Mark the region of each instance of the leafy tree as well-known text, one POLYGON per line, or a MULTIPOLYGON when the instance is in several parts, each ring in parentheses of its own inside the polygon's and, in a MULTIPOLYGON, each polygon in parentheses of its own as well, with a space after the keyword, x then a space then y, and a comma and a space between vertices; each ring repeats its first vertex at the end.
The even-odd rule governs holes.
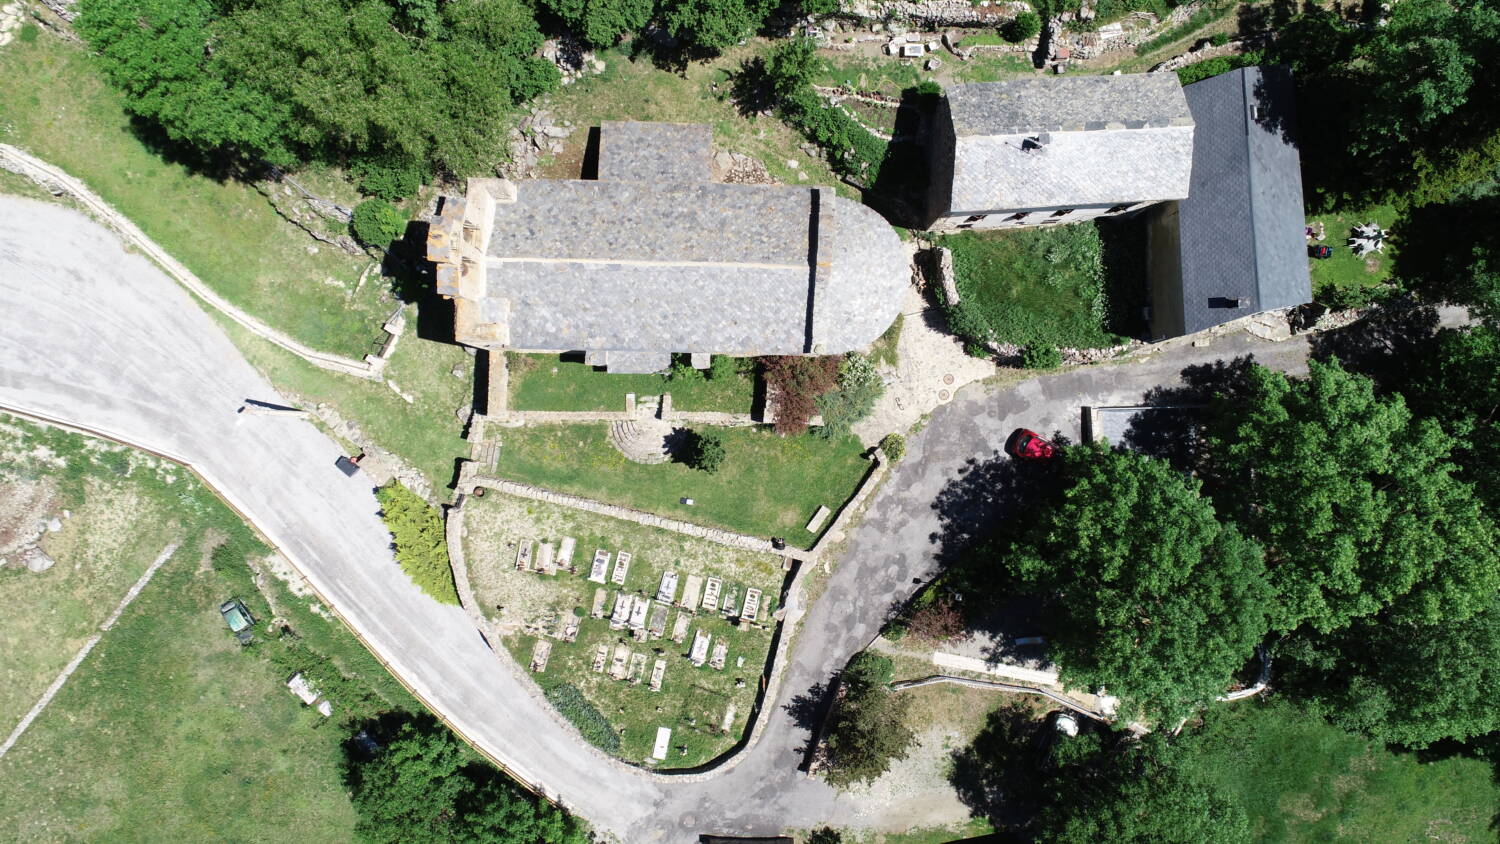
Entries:
POLYGON ((892 693, 888 686, 893 663, 887 658, 863 651, 853 658, 840 675, 842 695, 829 717, 827 744, 827 781, 838 787, 872 781, 888 770, 891 762, 905 758, 917 739, 907 723, 907 701, 892 693))
POLYGON ((569 29, 585 42, 596 47, 608 47, 617 42, 622 36, 642 30, 649 21, 654 8, 653 0, 542 0, 541 7, 556 15, 569 29))
MULTIPOLYGON (((435 167, 461 173, 478 172, 498 155, 504 141, 502 116, 514 105, 555 85, 558 73, 551 64, 533 55, 542 41, 529 8, 517 0, 412 0, 394 5, 380 0, 252 0, 221 4, 210 0, 82 0, 77 29, 98 53, 107 78, 124 93, 128 109, 160 127, 170 140, 204 152, 288 166, 310 159, 372 161, 388 169, 412 161, 425 172, 435 167)), ((372 192, 390 195, 394 187, 373 183, 372 192)))
POLYGON ((762 357, 761 362, 769 400, 775 410, 775 431, 784 435, 799 434, 807 430, 809 420, 816 412, 818 398, 836 387, 841 358, 835 356, 811 357, 790 355, 762 357))
POLYGON ((726 453, 722 437, 718 432, 712 430, 691 432, 691 440, 687 462, 694 468, 711 474, 717 472, 725 459, 726 453))
POLYGON ((398 481, 393 480, 376 490, 376 496, 381 508, 381 515, 393 536, 396 557, 403 570, 422 591, 442 603, 458 605, 459 601, 449 561, 443 521, 437 510, 398 481))
POLYGON ((1378 617, 1360 620, 1342 631, 1324 636, 1310 635, 1297 638, 1278 649, 1278 664, 1285 676, 1282 684, 1294 687, 1315 710, 1348 729, 1361 732, 1383 741, 1418 747, 1449 739, 1463 740, 1500 729, 1500 711, 1493 705, 1494 690, 1500 686, 1500 597, 1492 597, 1487 607, 1462 623, 1409 624, 1378 617))
POLYGON ((750 36, 761 24, 771 9, 766 0, 663 0, 660 11, 666 30, 695 54, 714 55, 750 36))
POLYGON ((1419 291, 1430 299, 1470 306, 1479 316, 1500 321, 1500 244, 1493 235, 1500 223, 1500 196, 1493 195, 1411 209, 1398 224, 1402 245, 1394 260, 1394 274, 1407 289, 1419 291))
POLYGON ((1049 777, 1053 793, 1035 822, 1035 840, 1071 844, 1094 844, 1101 841, 1159 844, 1227 844, 1251 841, 1249 820, 1243 807, 1203 780, 1187 772, 1171 758, 1176 754, 1157 733, 1124 752, 1086 759, 1049 777))
POLYGON ((1249 369, 1245 390, 1238 399, 1220 399, 1212 410, 1207 436, 1215 495, 1224 511, 1265 548, 1274 594, 1271 627, 1288 632, 1304 622, 1325 633, 1390 606, 1393 619, 1404 622, 1460 621, 1479 610, 1500 585, 1500 568, 1494 532, 1470 486, 1456 478, 1448 458, 1453 443, 1434 420, 1413 420, 1401 396, 1377 397, 1369 378, 1349 373, 1336 362, 1310 361, 1308 378, 1295 381, 1259 366, 1249 369))
POLYGON ((382 199, 371 198, 364 201, 355 207, 351 222, 351 229, 356 239, 367 245, 383 248, 403 235, 406 225, 406 217, 396 208, 382 199))
POLYGON ((375 844, 416 844, 420 842, 484 842, 488 844, 588 844, 590 836, 571 818, 550 805, 527 795, 430 717, 406 718, 372 756, 351 758, 346 773, 357 818, 356 833, 361 840, 375 844))
POLYGON ((1042 22, 1040 17, 1037 13, 1030 11, 1023 11, 1002 26, 1000 31, 1003 37, 1011 43, 1020 43, 1037 36, 1042 28, 1042 22))
POLYGON ((879 398, 884 394, 884 383, 876 371, 873 360, 868 356, 850 352, 840 364, 837 387, 817 399, 817 406, 824 423, 818 434, 826 439, 848 434, 852 425, 870 414, 879 398))
POLYGON ((897 462, 904 457, 906 448, 905 439, 901 434, 893 433, 883 437, 879 444, 880 449, 890 461, 897 462))
POLYGON ((1436 335, 1422 357, 1406 370, 1410 380, 1400 388, 1417 410, 1438 420, 1445 428, 1461 436, 1455 447, 1454 461, 1462 478, 1472 484, 1491 512, 1500 511, 1500 328, 1493 324, 1480 324, 1468 328, 1443 330, 1436 335))
POLYGON ((1199 484, 1178 474, 1164 461, 1096 445, 1066 450, 1059 499, 1040 507, 1030 529, 1005 554, 1005 566, 1018 580, 1053 597, 1056 623, 1048 644, 1067 684, 1088 689, 1103 686, 1154 715, 1171 716, 1222 693, 1234 672, 1243 667, 1267 629, 1265 608, 1270 598, 1261 551, 1235 529, 1218 524, 1211 502, 1199 495, 1199 484))
POLYGON ((817 44, 813 39, 799 36, 782 41, 766 57, 765 72, 766 83, 775 102, 785 101, 810 88, 814 79, 823 66, 823 61, 817 56, 817 44))

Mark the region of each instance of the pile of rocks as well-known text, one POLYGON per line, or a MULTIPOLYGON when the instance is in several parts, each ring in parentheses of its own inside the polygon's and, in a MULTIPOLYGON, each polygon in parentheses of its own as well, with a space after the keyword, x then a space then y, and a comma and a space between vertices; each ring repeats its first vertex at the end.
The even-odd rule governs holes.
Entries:
POLYGON ((16 33, 22 27, 24 10, 20 2, 12 2, 0 7, 0 46, 6 45, 14 38, 16 33))
POLYGON ((509 147, 510 161, 499 168, 501 176, 520 179, 536 177, 538 162, 543 155, 556 155, 562 151, 565 140, 571 136, 575 130, 570 121, 558 121, 555 115, 542 106, 536 106, 511 133, 509 147))
POLYGON ((551 39, 544 42, 541 51, 541 57, 554 63, 560 71, 562 85, 568 85, 585 75, 601 73, 606 69, 606 64, 574 39, 551 39))
POLYGON ((772 185, 778 183, 770 174, 763 162, 753 157, 734 152, 720 151, 714 156, 714 168, 719 181, 737 184, 772 185))
POLYGON ((965 0, 855 0, 841 8, 842 13, 869 20, 881 21, 900 20, 915 22, 932 27, 965 26, 995 26, 1022 11, 1032 11, 1032 6, 1025 2, 993 2, 982 0, 976 3, 965 0))
POLYGON ((71 515, 69 511, 63 509, 61 518, 54 516, 38 519, 33 524, 19 528, 13 536, 12 541, 7 543, 6 552, 0 559, 0 568, 8 567, 12 561, 34 573, 44 572, 53 567, 56 563, 38 544, 45 534, 60 532, 63 527, 62 518, 67 518, 71 515))

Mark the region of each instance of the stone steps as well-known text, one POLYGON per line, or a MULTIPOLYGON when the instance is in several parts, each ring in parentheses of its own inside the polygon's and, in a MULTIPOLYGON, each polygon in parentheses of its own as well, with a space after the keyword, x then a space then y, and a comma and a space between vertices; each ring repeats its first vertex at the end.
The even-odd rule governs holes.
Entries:
POLYGON ((667 462, 669 458, 665 442, 666 438, 671 432, 671 426, 654 419, 619 421, 611 423, 609 434, 610 441, 626 458, 634 462, 645 464, 658 464, 667 462))

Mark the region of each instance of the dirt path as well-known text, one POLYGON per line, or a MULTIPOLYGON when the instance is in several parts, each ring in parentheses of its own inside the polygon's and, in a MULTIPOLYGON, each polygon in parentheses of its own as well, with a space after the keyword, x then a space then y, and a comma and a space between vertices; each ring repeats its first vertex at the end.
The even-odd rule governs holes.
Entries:
POLYGON ((164 548, 152 564, 127 592, 110 616, 100 625, 99 632, 92 636, 52 682, 37 702, 25 715, 0 747, 0 759, 13 747, 33 722, 44 710, 101 639, 103 634, 110 630, 128 607, 150 581, 159 568, 174 554, 179 544, 174 542, 164 548))

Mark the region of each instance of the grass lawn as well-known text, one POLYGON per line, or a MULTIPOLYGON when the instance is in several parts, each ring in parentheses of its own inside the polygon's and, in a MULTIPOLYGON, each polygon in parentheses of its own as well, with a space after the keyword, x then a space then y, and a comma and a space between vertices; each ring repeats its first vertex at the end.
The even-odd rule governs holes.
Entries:
POLYGON ((1399 237, 1399 232, 1392 228, 1398 219, 1398 211, 1391 205, 1380 205, 1356 212, 1318 215, 1309 218, 1309 224, 1320 222, 1325 225, 1325 240, 1321 243, 1333 248, 1332 258, 1309 261, 1315 298, 1319 301, 1330 301, 1332 297, 1358 297, 1360 292, 1381 286, 1388 281, 1394 250, 1363 257, 1356 256, 1346 243, 1354 225, 1375 221, 1380 227, 1391 230, 1392 237, 1399 237))
MULTIPOLYGON (((957 67, 955 76, 959 82, 991 82, 1035 75, 1036 71, 1029 57, 1021 53, 994 53, 980 52, 968 61, 957 67)), ((966 46, 970 40, 966 38, 960 43, 966 46)))
POLYGON ((729 99, 733 77, 743 63, 769 50, 771 44, 754 38, 747 46, 729 49, 717 59, 690 63, 680 72, 658 68, 645 56, 633 60, 622 50, 600 51, 608 67, 602 74, 587 76, 542 100, 562 120, 569 120, 580 129, 565 141, 564 149, 542 173, 549 178, 579 178, 588 128, 610 120, 660 121, 702 123, 712 126, 715 149, 741 153, 762 160, 772 176, 782 183, 835 186, 840 194, 858 200, 858 194, 838 180, 823 161, 800 152, 803 136, 773 117, 744 117, 729 99))
POLYGON ((1093 222, 1069 225, 996 232, 968 232, 936 238, 938 243, 952 250, 960 304, 949 311, 955 331, 965 336, 1022 346, 1041 345, 1080 348, 1105 347, 1119 342, 1120 337, 1106 329, 1109 308, 1099 230, 1093 222))
POLYGON ((751 411, 754 394, 754 378, 746 376, 673 380, 658 374, 612 374, 562 355, 507 353, 509 373, 509 401, 511 410, 566 411, 623 411, 627 392, 641 397, 671 393, 673 409, 683 411, 716 411, 747 414, 751 411))
POLYGON ((697 523, 712 525, 756 536, 781 536, 795 547, 808 547, 818 538, 804 528, 819 505, 836 511, 851 495, 870 467, 855 436, 829 442, 809 435, 782 438, 766 428, 720 428, 727 454, 722 468, 712 475, 677 463, 642 465, 626 460, 607 439, 607 424, 580 424, 501 429, 498 473, 503 477, 697 523), (697 501, 692 507, 679 502, 684 497, 697 501))
POLYGON ((494 493, 465 503, 466 559, 479 603, 498 622, 523 627, 504 641, 519 664, 528 665, 539 635, 553 642, 546 672, 531 675, 545 690, 566 684, 578 690, 608 728, 595 735, 596 742, 630 762, 646 764, 659 726, 673 729, 672 750, 659 767, 690 767, 709 761, 730 748, 744 732, 771 640, 771 622, 784 576, 777 556, 732 549, 667 531, 558 506, 494 493), (684 608, 665 609, 666 636, 644 642, 633 641, 629 630, 612 630, 607 617, 619 595, 654 598, 666 571, 679 573, 677 599, 681 599, 690 575, 721 577, 724 595, 735 594, 737 608, 751 587, 762 591, 759 623, 733 625, 719 613, 695 607, 684 642, 673 642, 672 634, 684 608), (523 541, 549 542, 556 548, 565 535, 576 539, 572 573, 562 569, 553 577, 515 569, 516 550, 523 541), (641 682, 617 681, 592 669, 596 648, 605 646, 611 663, 618 643, 647 658, 641 682), (633 554, 623 585, 588 582, 594 549, 633 554), (694 632, 701 629, 730 647, 724 670, 693 666, 688 658, 694 632), (575 642, 556 639, 563 622, 577 614, 583 615, 575 642), (650 673, 657 657, 667 662, 661 691, 650 691, 650 673), (604 618, 594 619, 590 614, 598 591, 605 592, 604 618))
POLYGON ((406 313, 409 324, 386 369, 386 380, 415 399, 409 404, 386 384, 320 369, 254 335, 219 315, 214 316, 247 359, 279 389, 309 403, 327 403, 346 419, 356 423, 377 444, 403 458, 429 477, 436 490, 447 486, 454 479, 454 459, 469 455, 456 411, 472 402, 474 359, 459 346, 418 337, 416 313, 410 306, 406 313), (462 376, 451 374, 456 366, 462 376))
POLYGON ((869 351, 869 355, 877 366, 885 365, 895 369, 899 359, 899 341, 905 314, 898 314, 894 322, 872 345, 869 351))
POLYGON ((1283 702, 1247 702, 1215 708, 1208 723, 1190 735, 1191 756, 1215 785, 1244 802, 1258 841, 1494 841, 1493 826, 1500 797, 1491 766, 1478 759, 1452 758, 1423 764, 1414 753, 1393 753, 1379 743, 1346 732, 1283 702))
MULTIPOLYGON (((6 455, 5 492, 14 493, 20 483, 44 481, 56 489, 55 505, 72 511, 63 529, 45 540, 58 565, 42 575, 7 571, 0 582, 8 612, 0 620, 0 636, 25 635, 27 648, 41 644, 67 661, 77 642, 16 626, 43 614, 69 636, 86 635, 114 608, 128 586, 170 539, 181 545, 0 764, 0 816, 8 818, 11 840, 221 840, 229 827, 244 840, 352 841, 355 817, 341 778, 342 742, 347 735, 339 716, 357 711, 342 694, 357 687, 378 708, 416 708, 416 702, 340 624, 314 612, 314 600, 268 574, 258 586, 244 562, 211 560, 210 550, 227 541, 259 557, 264 552, 229 509, 179 468, 96 441, 0 416, 0 446, 6 455), (276 615, 295 631, 301 651, 295 670, 336 672, 345 686, 333 698, 334 719, 324 719, 295 699, 283 686, 289 669, 267 657, 283 644, 267 639, 268 624, 256 628, 262 640, 241 648, 220 618, 218 604, 238 595, 262 622, 276 615)), ((7 677, 25 654, 8 645, 1 652, 7 677)))
POLYGON ((889 57, 872 58, 825 50, 819 53, 819 58, 823 59, 823 68, 814 80, 815 84, 833 87, 849 87, 862 92, 876 92, 898 98, 904 90, 915 86, 927 78, 920 70, 914 60, 901 60, 889 57))
POLYGON ((133 131, 121 97, 107 85, 85 50, 43 30, 32 44, 17 40, 6 46, 0 66, 0 141, 19 146, 83 181, 224 297, 271 325, 315 348, 359 359, 380 338, 379 325, 394 306, 378 277, 367 279, 355 294, 356 281, 370 261, 320 244, 277 215, 266 199, 246 184, 195 174, 183 165, 165 160, 133 131))

